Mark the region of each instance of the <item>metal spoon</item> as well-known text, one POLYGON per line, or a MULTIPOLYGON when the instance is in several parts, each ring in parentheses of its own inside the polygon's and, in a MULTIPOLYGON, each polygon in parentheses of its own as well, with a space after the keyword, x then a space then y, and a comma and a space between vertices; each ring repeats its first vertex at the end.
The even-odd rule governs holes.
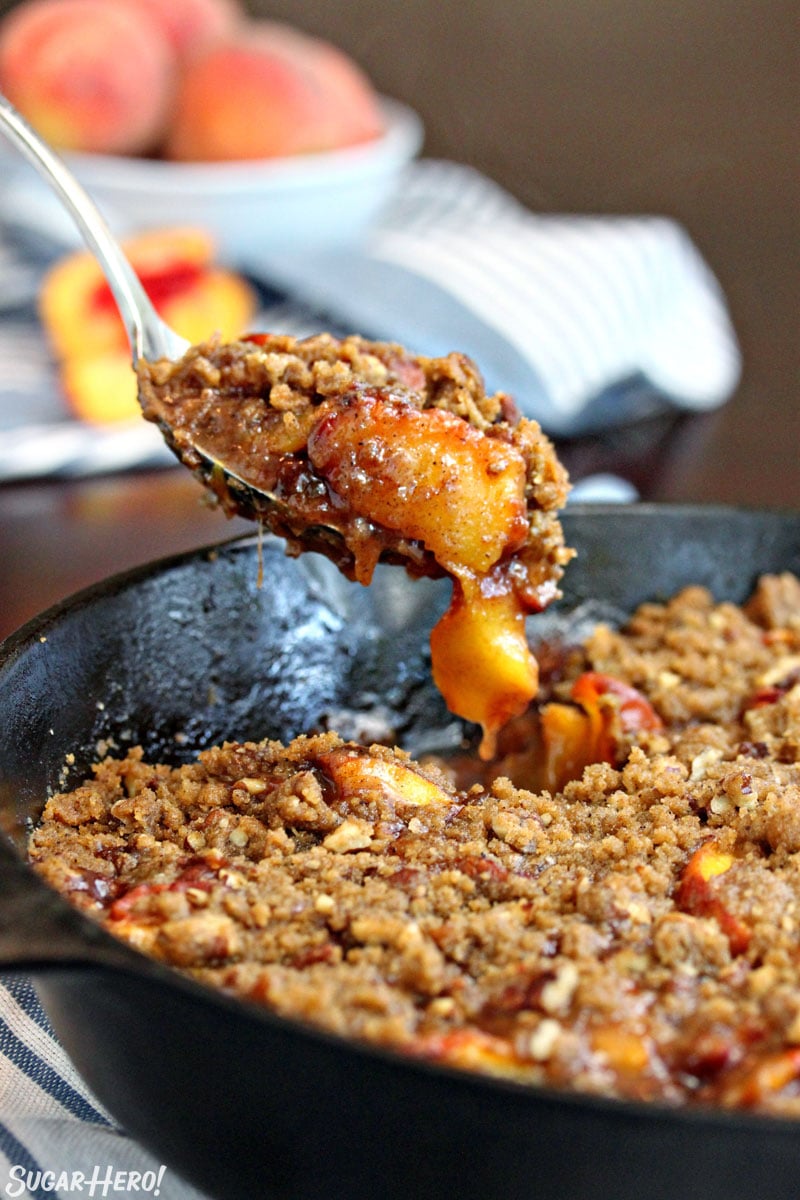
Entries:
POLYGON ((153 360, 163 357, 178 358, 189 348, 189 343, 164 323, 153 307, 132 268, 96 206, 59 157, 39 136, 9 101, 0 93, 0 129, 28 159, 54 190, 71 214, 89 248, 98 260, 113 294, 129 338, 134 366, 140 358, 153 360))
MULTIPOLYGON (((168 326, 155 310, 134 271, 98 209, 58 155, 42 139, 7 99, 0 93, 0 130, 21 150, 67 208, 104 273, 119 310, 129 340, 134 369, 140 361, 180 360, 191 344, 168 326)), ((300 549, 315 550, 329 558, 347 575, 354 569, 355 557, 341 526, 335 523, 305 524, 278 495, 251 482, 214 452, 192 440, 188 445, 184 430, 180 438, 161 412, 156 421, 169 447, 217 499, 225 511, 256 521, 300 549)), ((416 573, 439 575, 443 572, 430 554, 424 553, 418 544, 401 537, 382 556, 391 562, 413 561, 416 573)))
MULTIPOLYGON (((0 129, 27 158, 55 192, 75 221, 83 238, 100 265, 116 302, 129 340, 134 369, 140 360, 180 359, 191 345, 163 321, 152 305, 133 269, 97 207, 57 154, 43 140, 9 101, 0 93, 0 129)), ((271 525, 270 515, 285 508, 273 494, 255 487, 225 465, 212 453, 196 444, 191 447, 202 461, 197 473, 201 480, 222 498, 227 496, 233 509, 241 515, 271 525)), ((175 443, 172 428, 163 420, 158 422, 167 443, 180 459, 183 455, 175 443)), ((327 544, 334 529, 323 533, 323 544, 327 544)), ((320 536, 314 533, 311 540, 316 544, 320 536)))

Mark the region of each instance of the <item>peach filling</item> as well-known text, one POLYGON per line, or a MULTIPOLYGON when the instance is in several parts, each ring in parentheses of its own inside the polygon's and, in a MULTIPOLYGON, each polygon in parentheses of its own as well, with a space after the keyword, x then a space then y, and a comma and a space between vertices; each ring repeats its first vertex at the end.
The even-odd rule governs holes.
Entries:
POLYGON ((313 466, 355 514, 423 543, 454 582, 450 606, 431 634, 433 677, 451 711, 482 726, 481 757, 492 757, 499 728, 528 705, 538 689, 538 669, 525 637, 524 607, 511 586, 508 566, 528 535, 525 492, 526 467, 521 452, 509 442, 489 437, 448 411, 432 409, 422 411, 396 400, 364 394, 354 403, 331 410, 321 417, 308 438, 308 455, 313 466))

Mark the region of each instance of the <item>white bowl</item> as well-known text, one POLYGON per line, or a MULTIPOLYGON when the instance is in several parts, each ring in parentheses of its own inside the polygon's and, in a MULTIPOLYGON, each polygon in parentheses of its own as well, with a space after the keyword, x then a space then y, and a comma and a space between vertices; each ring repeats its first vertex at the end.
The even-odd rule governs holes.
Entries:
MULTIPOLYGON (((215 235, 221 260, 239 266, 270 251, 329 249, 357 242, 396 185, 401 171, 419 151, 423 136, 422 124, 414 111, 397 101, 381 98, 386 132, 374 141, 343 149, 279 159, 212 163, 182 163, 104 155, 64 153, 64 160, 98 205, 116 234, 121 236, 137 230, 179 224, 199 225, 215 235)), ((28 164, 10 147, 3 145, 0 163, 0 219, 65 245, 78 244, 71 220, 28 164)))

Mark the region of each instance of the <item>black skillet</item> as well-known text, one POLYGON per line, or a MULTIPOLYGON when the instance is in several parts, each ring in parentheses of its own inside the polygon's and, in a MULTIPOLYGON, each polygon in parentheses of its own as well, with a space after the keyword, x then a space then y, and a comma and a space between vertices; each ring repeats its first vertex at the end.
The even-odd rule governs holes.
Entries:
MULTIPOLYGON (((417 749, 461 735, 429 684, 426 633, 446 600, 442 587, 386 567, 371 590, 348 584, 322 559, 288 560, 274 541, 264 544, 263 587, 258 587, 258 547, 250 538, 142 568, 84 592, 33 621, 0 649, 0 910, 0 965, 33 972, 55 1029, 86 1081, 115 1117, 163 1162, 218 1200, 438 1200, 690 1200, 796 1200, 800 1193, 800 1124, 739 1114, 674 1110, 553 1093, 443 1069, 337 1039, 206 990, 113 941, 38 881, 23 863, 25 833, 49 790, 78 780, 100 748, 142 743, 149 755, 178 762, 221 738, 284 737, 337 722, 349 734, 375 736, 394 726, 400 742, 417 749)), ((690 582, 707 584, 719 598, 745 599, 760 571, 800 570, 800 516, 711 508, 576 508, 566 518, 567 537, 580 556, 569 568, 560 615, 589 602, 624 610, 690 582)))

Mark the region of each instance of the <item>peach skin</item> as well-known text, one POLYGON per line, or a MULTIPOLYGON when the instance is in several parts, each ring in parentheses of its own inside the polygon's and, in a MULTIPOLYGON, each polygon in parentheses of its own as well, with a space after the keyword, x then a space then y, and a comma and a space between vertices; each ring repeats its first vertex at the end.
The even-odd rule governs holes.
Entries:
POLYGON ((347 56, 328 44, 276 23, 254 20, 188 65, 178 87, 166 152, 168 158, 191 161, 210 161, 269 158, 328 150, 369 140, 381 132, 381 117, 377 97, 365 76, 347 56))
POLYGON ((159 28, 146 13, 124 0, 109 4, 104 0, 27 0, 4 17, 0 30, 0 90, 47 140, 61 149, 100 153, 131 154, 148 152, 163 139, 173 87, 174 53, 159 28))
MULTIPOLYGON (((40 315, 54 353, 60 361, 61 380, 67 400, 79 418, 96 424, 139 417, 136 385, 126 334, 109 288, 93 255, 80 251, 58 262, 45 277, 39 300, 40 315)), ((256 299, 252 288, 238 274, 213 266, 213 242, 202 230, 184 229, 153 231, 128 240, 123 248, 157 311, 178 334, 194 342, 216 333, 229 340, 241 334, 255 315, 256 299)))
POLYGON ((245 17, 244 7, 236 0, 129 0, 142 10, 161 28, 176 55, 179 64, 183 64, 232 31, 245 17))

